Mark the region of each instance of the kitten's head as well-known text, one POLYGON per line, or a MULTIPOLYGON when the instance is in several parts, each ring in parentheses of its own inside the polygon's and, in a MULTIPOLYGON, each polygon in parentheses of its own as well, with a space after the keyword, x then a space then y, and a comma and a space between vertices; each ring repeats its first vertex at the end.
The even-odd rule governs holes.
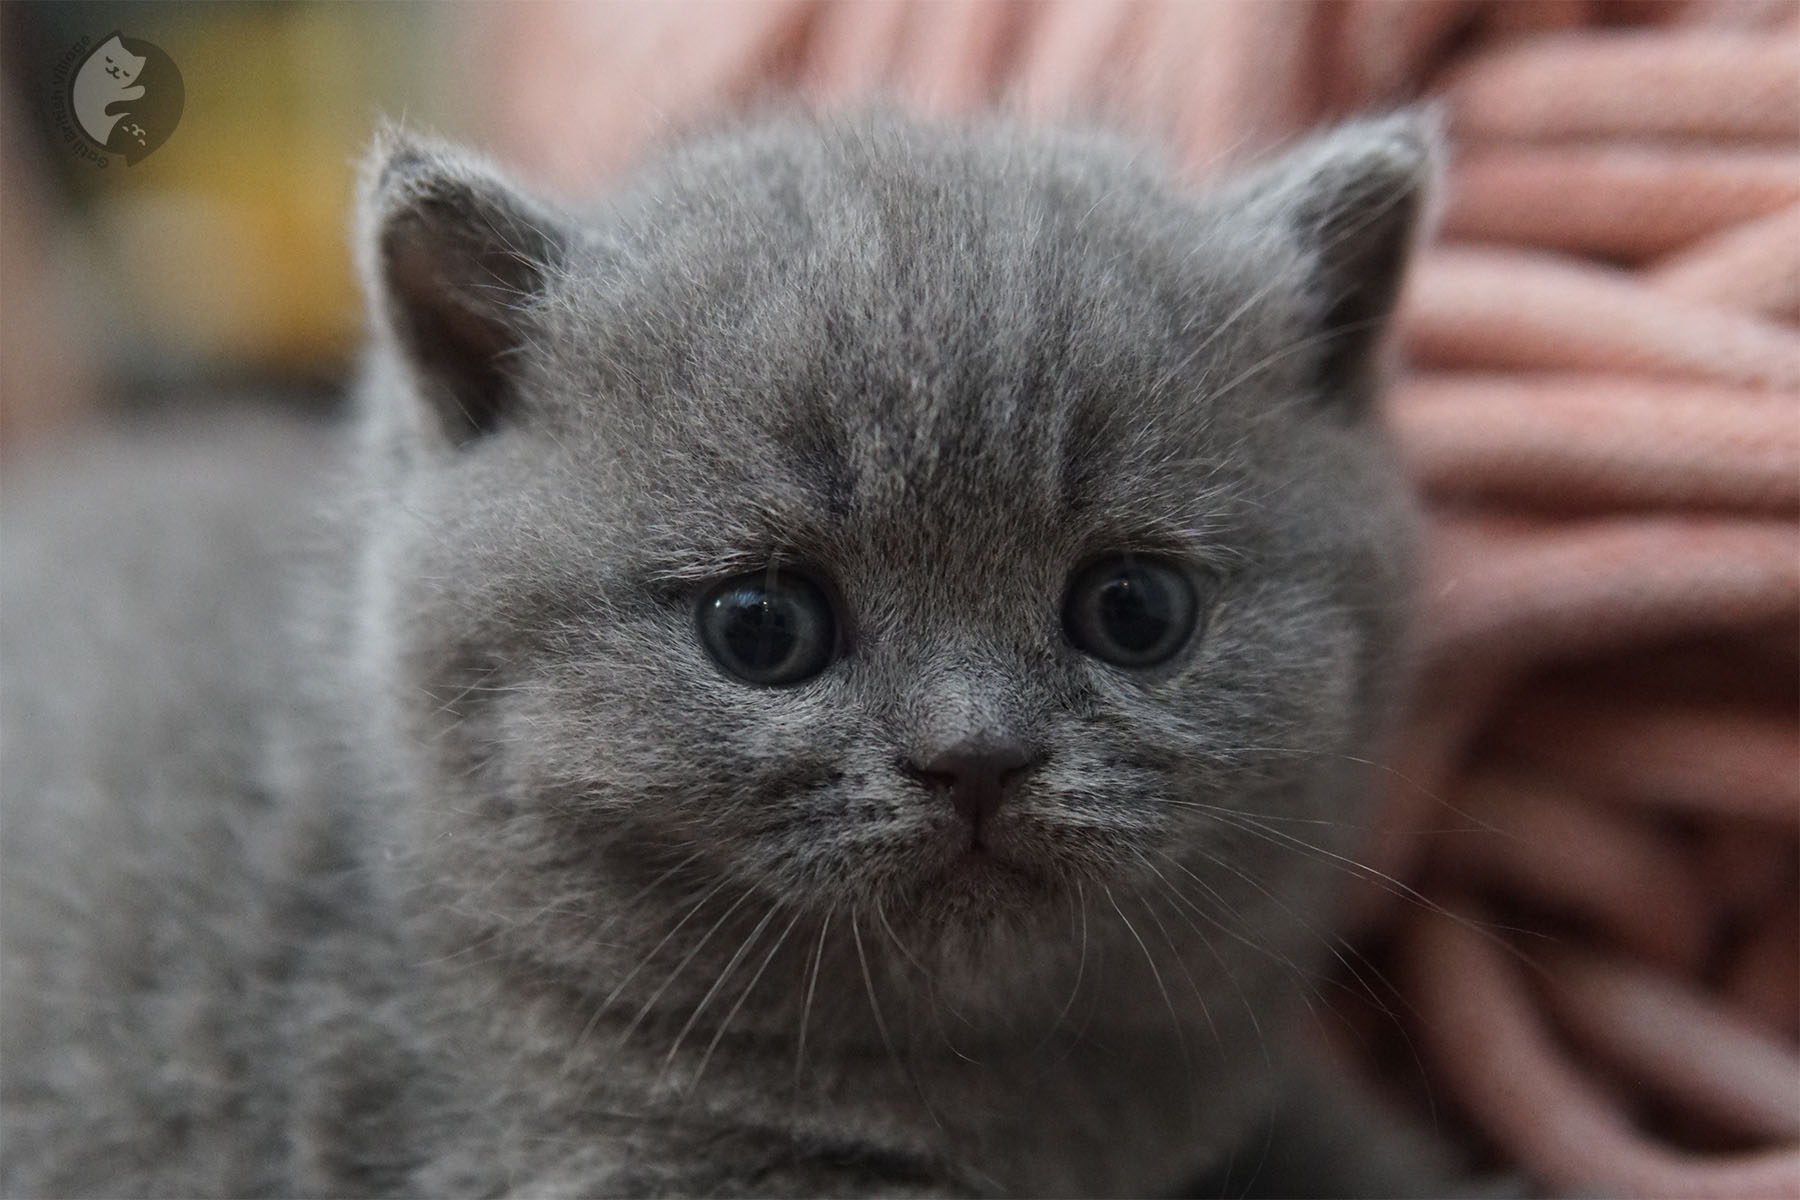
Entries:
POLYGON ((1430 124, 1404 117, 1348 125, 1220 188, 1192 193, 1108 138, 874 121, 763 124, 690 144, 591 211, 567 213, 525 196, 480 162, 439 147, 390 136, 368 171, 364 257, 379 334, 368 422, 380 495, 367 564, 372 600, 364 639, 384 681, 418 849, 452 907, 533 957, 586 972, 618 941, 698 947, 716 919, 880 929, 927 962, 981 962, 986 986, 1004 989, 1006 947, 1073 954, 1074 913, 1102 939, 1157 916, 1172 944, 1196 927, 1183 902, 1233 924, 1305 896, 1329 870, 1284 840, 1298 834, 1334 854, 1363 801, 1353 767, 1382 726, 1405 584, 1410 512, 1372 410, 1381 342, 1436 157, 1430 124))
POLYGON ((116 34, 103 44, 84 62, 81 74, 88 75, 90 66, 96 76, 105 76, 109 83, 96 82, 93 86, 117 93, 135 82, 148 60, 143 56, 133 54, 126 48, 116 34))

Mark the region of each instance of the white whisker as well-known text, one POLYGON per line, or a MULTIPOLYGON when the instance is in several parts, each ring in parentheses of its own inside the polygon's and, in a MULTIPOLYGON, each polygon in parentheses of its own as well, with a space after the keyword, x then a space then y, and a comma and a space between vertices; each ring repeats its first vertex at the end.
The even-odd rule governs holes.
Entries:
POLYGON ((1111 905, 1143 954, 1157 988, 1169 1013, 1174 1031, 1181 1046, 1184 1060, 1188 1060, 1188 1050, 1182 1023, 1154 958, 1135 926, 1125 914, 1109 886, 1103 885, 1102 889, 1111 905))
POLYGON ((825 948, 827 933, 834 910, 828 910, 820 923, 819 935, 813 950, 796 1041, 794 1084, 797 1089, 801 1079, 809 1023, 825 948))

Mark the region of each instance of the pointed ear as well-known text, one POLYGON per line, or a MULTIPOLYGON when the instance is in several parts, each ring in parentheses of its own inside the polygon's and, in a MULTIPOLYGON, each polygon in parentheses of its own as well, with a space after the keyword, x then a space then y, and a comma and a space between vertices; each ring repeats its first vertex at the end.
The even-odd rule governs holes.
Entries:
POLYGON ((570 244, 567 226, 557 214, 521 193, 490 168, 457 151, 390 129, 382 131, 365 163, 360 210, 360 250, 368 294, 378 323, 391 340, 433 424, 455 445, 466 444, 493 430, 511 415, 518 401, 516 352, 529 343, 546 287, 563 265, 570 244))
POLYGON ((1391 317, 1412 252, 1430 225, 1444 156, 1443 118, 1435 110, 1416 110, 1381 118, 1353 121, 1298 145, 1245 180, 1238 195, 1257 221, 1272 221, 1294 240, 1310 266, 1309 309, 1320 344, 1319 379, 1323 396, 1362 407, 1369 398, 1378 349, 1391 317))

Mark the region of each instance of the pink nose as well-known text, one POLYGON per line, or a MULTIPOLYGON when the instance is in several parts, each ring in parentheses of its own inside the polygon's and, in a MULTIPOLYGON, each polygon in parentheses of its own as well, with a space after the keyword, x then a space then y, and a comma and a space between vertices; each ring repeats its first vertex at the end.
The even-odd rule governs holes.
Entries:
POLYGON ((978 829, 1001 805, 1012 785, 1042 761, 1022 744, 1010 739, 964 741, 907 761, 904 765, 906 771, 923 782, 935 793, 944 794, 972 829, 978 829))

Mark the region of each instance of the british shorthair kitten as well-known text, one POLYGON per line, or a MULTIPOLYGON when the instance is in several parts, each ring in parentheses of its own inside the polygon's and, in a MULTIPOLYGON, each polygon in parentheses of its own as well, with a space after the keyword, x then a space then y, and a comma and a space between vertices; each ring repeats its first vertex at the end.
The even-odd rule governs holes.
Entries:
POLYGON ((1300 1032, 1370 788, 1362 768, 1393 707, 1405 622, 1413 512, 1376 414, 1384 329, 1437 168, 1434 125, 1412 115, 1352 123, 1202 190, 1106 136, 873 117, 761 120, 688 142, 591 207, 552 206, 465 152, 389 132, 367 165, 359 233, 375 333, 351 435, 261 427, 117 444, 48 479, 12 481, 4 532, 3 1190, 9 1195, 1146 1195, 1217 1186, 1400 1188, 1308 1079, 1300 1032))

